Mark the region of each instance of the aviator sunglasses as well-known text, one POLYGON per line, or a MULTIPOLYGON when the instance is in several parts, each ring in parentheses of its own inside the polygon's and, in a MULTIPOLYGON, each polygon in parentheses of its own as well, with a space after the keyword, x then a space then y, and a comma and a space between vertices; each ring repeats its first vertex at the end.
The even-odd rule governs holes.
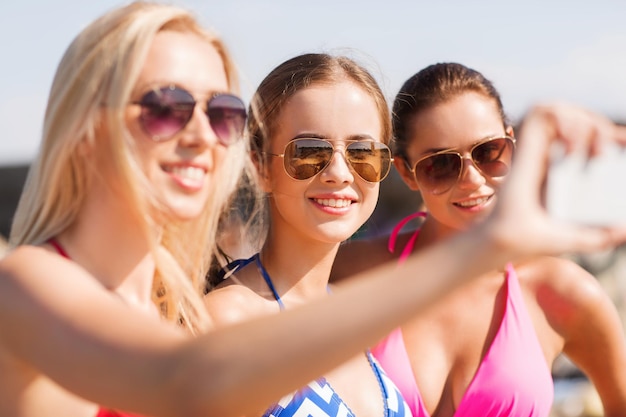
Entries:
MULTIPOLYGON (((131 103, 141 107, 140 121, 145 132, 151 136, 154 141, 164 141, 170 139, 184 128, 192 118, 195 106, 198 104, 190 92, 182 88, 174 86, 166 86, 148 91, 139 101, 131 103)), ((204 112, 207 116, 210 125, 222 145, 227 146, 241 139, 246 117, 246 109, 242 100, 238 97, 230 94, 221 93, 213 96, 207 101, 204 112)))
MULTIPOLYGON (((456 150, 443 150, 421 157, 412 167, 406 162, 407 167, 413 174, 415 179, 424 190, 434 194, 441 194, 451 189, 456 183, 460 177, 463 167, 464 156, 456 150)), ((487 139, 477 143, 470 149, 469 154, 473 164, 483 175, 495 178, 506 176, 510 170, 515 144, 515 139, 508 136, 501 136, 487 139)))
MULTIPOLYGON (((282 154, 265 153, 272 156, 282 157, 286 173, 292 178, 298 180, 306 180, 316 175, 322 171, 330 164, 336 149, 332 142, 324 139, 312 138, 299 138, 291 141, 287 144, 282 154)), ((389 173, 392 160, 390 149, 383 143, 369 140, 361 140, 357 141, 347 141, 343 154, 350 167, 365 181, 374 183, 382 181, 389 173)))

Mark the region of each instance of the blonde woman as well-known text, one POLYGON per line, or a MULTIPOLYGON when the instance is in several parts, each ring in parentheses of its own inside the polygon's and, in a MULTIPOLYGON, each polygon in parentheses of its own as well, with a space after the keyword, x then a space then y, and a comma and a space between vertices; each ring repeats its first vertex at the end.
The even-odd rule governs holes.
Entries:
POLYGON ((71 44, 57 70, 47 107, 41 151, 29 175, 12 230, 11 251, 0 262, 0 416, 21 417, 50 415, 87 417, 120 415, 114 409, 154 416, 234 416, 251 413, 350 358, 417 313, 449 288, 507 260, 538 253, 598 249, 624 240, 617 230, 582 229, 552 223, 544 214, 538 192, 544 173, 541 169, 549 141, 559 138, 578 147, 600 139, 624 140, 626 133, 602 118, 579 109, 560 105, 536 108, 529 113, 517 165, 492 217, 479 227, 410 258, 400 270, 393 265, 371 272, 325 299, 291 311, 207 333, 210 322, 202 306, 202 282, 214 244, 216 221, 246 162, 244 142, 239 138, 245 111, 237 96, 232 64, 220 40, 199 26, 193 16, 180 8, 150 3, 134 3, 111 11, 86 27, 71 44), (416 271, 430 274, 438 284, 423 288, 412 278, 416 271), (521 212, 515 204, 522 195, 525 206, 521 212), (376 308, 362 301, 376 298, 376 308), (516 240, 509 239, 511 229, 518 231, 516 240))

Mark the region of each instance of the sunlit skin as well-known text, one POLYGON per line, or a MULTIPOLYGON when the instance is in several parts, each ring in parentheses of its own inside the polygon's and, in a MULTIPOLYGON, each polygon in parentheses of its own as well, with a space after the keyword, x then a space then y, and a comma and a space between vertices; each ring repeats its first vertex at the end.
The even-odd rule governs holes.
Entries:
MULTIPOLYGON (((588 150, 603 139, 626 143, 626 128, 618 128, 604 118, 565 104, 530 108, 520 136, 517 159, 490 218, 465 233, 420 251, 400 267, 395 263, 364 273, 327 294, 327 283, 334 252, 353 224, 366 219, 369 207, 346 216, 346 227, 316 229, 316 238, 306 240, 300 231, 286 232, 294 237, 265 258, 288 308, 282 313, 253 266, 241 272, 245 284, 217 309, 224 322, 240 320, 240 324, 213 329, 204 319, 201 290, 210 252, 216 250, 220 230, 213 224, 226 206, 229 188, 240 178, 245 141, 229 148, 225 156, 201 110, 197 108, 186 127, 166 119, 155 120, 180 132, 164 142, 155 143, 138 121, 139 111, 136 101, 155 84, 180 84, 202 103, 214 92, 226 91, 225 77, 212 48, 192 36, 167 33, 154 37, 162 29, 194 32, 221 51, 230 89, 237 89, 235 69, 225 45, 183 9, 150 2, 133 2, 99 17, 78 34, 65 53, 54 76, 44 124, 40 154, 35 159, 16 212, 10 240, 16 244, 0 260, 0 416, 21 417, 115 415, 98 410, 111 409, 152 417, 238 417, 257 414, 273 401, 325 374, 358 416, 382 416, 383 400, 363 351, 454 288, 511 260, 538 254, 600 249, 626 240, 620 230, 575 227, 551 221, 537 196, 545 177, 542 163, 552 141, 588 150), (66 250, 54 250, 51 236, 66 250), (266 290, 250 297, 251 290, 266 290), (245 319, 265 314, 257 320, 245 319)), ((359 126, 350 135, 367 135, 379 140, 389 128, 384 100, 373 91, 378 112, 348 100, 360 96, 345 88, 347 102, 324 95, 324 105, 355 108, 340 119, 358 118, 359 126), (381 127, 361 123, 378 119, 381 127)), ((356 177, 349 180, 339 155, 327 172, 295 189, 303 193, 346 189, 369 203, 371 190, 356 177)), ((600 364, 615 363, 605 336, 595 334, 590 349, 600 364)), ((308 128, 337 140, 340 151, 347 132, 329 131, 322 125, 308 128)), ((584 333, 597 317, 581 309, 590 324, 579 328, 584 333)), ((321 208, 317 220, 339 215, 321 208)), ((372 93, 370 82, 366 81, 361 98, 372 93)), ((619 387, 608 374, 607 385, 619 387)), ((283 91, 279 82, 271 91, 283 91)))
POLYGON ((502 178, 492 178, 481 173, 472 162, 468 152, 475 143, 488 138, 513 134, 512 129, 504 127, 494 101, 480 94, 471 92, 463 94, 437 106, 425 110, 412 118, 411 123, 412 140, 407 148, 408 160, 412 163, 427 155, 440 150, 451 149, 457 150, 464 156, 463 169, 457 183, 449 190, 441 194, 434 194, 426 190, 421 190, 412 173, 408 171, 404 162, 399 158, 394 162, 403 179, 412 190, 421 191, 421 195, 431 214, 428 223, 422 230, 427 235, 433 234, 438 238, 469 228, 473 223, 482 219, 490 213, 497 200, 497 192, 502 182, 502 178))
MULTIPOLYGON (((619 416, 626 408, 626 380, 623 376, 626 365, 626 349, 619 319, 612 303, 593 276, 571 261, 557 258, 541 257, 515 265, 526 306, 530 315, 549 370, 559 353, 564 353, 586 372, 598 390, 608 415, 619 416), (605 358, 610 358, 611 367, 606 365, 605 358)), ((504 270, 496 270, 460 287, 426 310, 423 314, 402 326, 402 333, 412 369, 426 409, 432 417, 453 417, 499 327, 506 300, 504 270)), ((490 137, 513 134, 513 130, 504 126, 495 102, 486 96, 469 91, 419 113, 410 120, 410 138, 407 152, 411 162, 438 150, 455 149, 464 155, 463 170, 457 183, 449 190, 438 195, 422 190, 401 159, 396 158, 395 164, 404 181, 413 190, 421 192, 428 215, 422 224, 413 251, 418 252, 469 228, 486 217, 495 207, 502 179, 488 177, 476 169, 469 157, 469 149, 477 142, 490 137)), ((413 233, 409 232, 399 236, 394 255, 387 251, 387 238, 361 242, 341 247, 333 272, 334 276, 365 269, 389 260, 397 261, 398 255, 413 233)), ((429 276, 416 275, 416 279, 427 281, 429 276)))
POLYGON ((296 93, 281 113, 277 131, 270 144, 271 153, 282 153, 288 141, 300 137, 328 138, 335 146, 335 153, 329 166, 316 176, 306 180, 294 180, 285 173, 282 158, 269 156, 269 173, 265 182, 265 190, 270 193, 272 231, 273 236, 267 242, 268 248, 286 239, 292 240, 296 237, 303 242, 297 245, 334 245, 350 237, 367 219, 372 213, 378 198, 379 183, 369 183, 360 178, 349 166, 343 155, 347 141, 356 139, 379 141, 381 128, 374 103, 361 89, 350 83, 346 82, 330 87, 313 87, 296 93), (339 200, 333 208, 328 204, 327 199, 339 200), (286 233, 284 238, 277 236, 286 233))
MULTIPOLYGON (((353 234, 371 215, 378 199, 379 183, 369 183, 358 176, 349 166, 343 155, 347 141, 356 139, 379 141, 382 129, 378 110, 374 102, 365 91, 352 82, 345 81, 340 83, 316 85, 297 92, 282 109, 276 123, 279 127, 269 143, 268 153, 282 154, 287 143, 298 137, 324 138, 335 144, 335 153, 329 165, 314 177, 304 180, 294 180, 285 171, 282 157, 266 155, 266 169, 262 171, 262 186, 269 196, 270 208, 270 232, 261 253, 261 259, 287 309, 306 303, 315 298, 327 296, 330 269, 339 244, 353 234)), ((209 293, 207 303, 212 316, 220 324, 229 324, 255 316, 278 313, 280 308, 253 263, 239 272, 222 287, 209 293), (234 281, 244 285, 232 285, 234 281)), ((334 389, 357 415, 379 417, 383 412, 382 399, 378 383, 364 354, 360 354, 333 371, 324 375, 334 389)))
MULTIPOLYGON (((75 222, 57 236, 76 264, 55 256, 55 271, 67 270, 64 274, 69 281, 56 280, 56 285, 72 288, 71 294, 82 294, 80 298, 94 306, 105 302, 123 303, 123 308, 128 314, 149 315, 154 322, 162 321, 151 297, 155 265, 141 230, 138 230, 136 215, 125 196, 116 194, 120 188, 113 185, 121 178, 114 171, 107 154, 99 151, 98 142, 106 140, 106 132, 100 129, 94 150, 86 149, 87 157, 93 161, 96 175, 91 183, 82 208, 75 222), (109 290, 103 297, 102 286, 109 290), (116 254, 113 263, 111 256, 103 254, 116 254)), ((201 107, 197 106, 191 120, 184 130, 168 141, 156 142, 150 139, 141 127, 138 119, 140 106, 129 105, 125 112, 127 126, 136 145, 138 159, 150 185, 157 193, 158 200, 171 217, 182 220, 194 218, 202 212, 209 194, 214 173, 218 170, 226 148, 218 144, 215 136, 201 107), (197 168, 193 174, 180 168, 197 168)), ((213 46, 195 35, 171 32, 160 32, 155 38, 130 100, 138 100, 150 87, 173 84, 186 88, 202 100, 214 93, 228 90, 223 63, 213 46)), ((0 378, 0 386, 12 388, 0 390, 0 415, 38 416, 48 414, 51 409, 58 415, 94 417, 99 406, 74 396, 11 357, 0 353, 0 362, 7 363, 0 378)), ((101 312, 111 309, 85 311, 77 301, 69 301, 73 309, 81 311, 81 319, 90 320, 91 326, 98 327, 103 319, 101 312)), ((68 305, 68 301, 57 296, 55 301, 62 305, 68 305)), ((50 246, 46 245, 50 253, 57 253, 50 246)), ((42 258, 52 256, 46 253, 42 258)))
POLYGON ((221 57, 212 45, 194 35, 175 32, 162 32, 157 35, 131 96, 131 101, 139 101, 143 95, 152 88, 173 85, 181 87, 191 92, 198 103, 195 107, 192 118, 183 131, 177 133, 173 139, 160 142, 153 141, 140 125, 139 116, 141 110, 140 106, 134 105, 128 106, 126 113, 127 123, 132 134, 137 140, 138 153, 144 170, 150 182, 154 184, 162 203, 178 218, 189 219, 197 217, 203 209, 211 188, 211 183, 214 172, 218 170, 226 152, 226 147, 218 144, 217 137, 211 128, 204 112, 207 100, 216 93, 228 91, 228 82, 221 57))

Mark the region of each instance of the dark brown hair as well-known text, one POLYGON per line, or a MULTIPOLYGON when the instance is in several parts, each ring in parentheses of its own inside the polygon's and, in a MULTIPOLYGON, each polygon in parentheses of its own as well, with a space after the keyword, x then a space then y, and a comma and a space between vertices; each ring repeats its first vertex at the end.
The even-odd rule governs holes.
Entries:
POLYGON ((405 82, 396 96, 393 104, 392 117, 392 122, 394 137, 394 154, 406 158, 406 148, 411 137, 410 122, 413 117, 422 111, 450 100, 466 92, 476 92, 494 100, 500 114, 504 127, 508 127, 508 123, 499 94, 492 83, 479 72, 458 63, 439 63, 428 66, 416 73, 405 82))

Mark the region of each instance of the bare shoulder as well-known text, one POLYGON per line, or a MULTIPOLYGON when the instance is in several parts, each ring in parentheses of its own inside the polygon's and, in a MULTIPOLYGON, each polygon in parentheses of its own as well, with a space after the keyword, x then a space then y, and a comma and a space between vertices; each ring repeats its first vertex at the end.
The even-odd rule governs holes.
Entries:
POLYGON ((207 309, 212 320, 215 325, 219 326, 232 324, 244 321, 260 315, 267 314, 274 311, 268 311, 268 304, 266 300, 256 292, 248 286, 236 281, 237 277, 233 276, 209 292, 204 298, 207 309))
POLYGON ((578 287, 585 286, 591 284, 594 288, 597 283, 596 278, 583 268, 573 261, 564 257, 546 256, 542 256, 520 264, 516 264, 515 267, 519 274, 521 279, 526 281, 530 285, 547 286, 556 290, 570 290, 571 286, 578 287))
POLYGON ((384 236, 379 238, 355 240, 343 243, 339 248, 331 273, 330 280, 336 282, 351 276, 395 259, 397 256, 389 252, 387 247, 388 237, 384 236))
POLYGON ((595 277, 583 268, 571 260, 557 257, 541 257, 516 266, 517 271, 520 278, 520 283, 535 295, 537 302, 549 320, 559 333, 564 333, 570 327, 591 319, 598 314, 602 314, 602 309, 612 309, 612 304, 610 299, 595 277))
POLYGON ((49 253, 49 251, 39 246, 23 245, 8 251, 7 251, 3 258, 0 259, 0 270, 3 274, 7 274, 21 270, 22 264, 25 260, 32 260, 32 258, 40 259, 39 258, 45 259, 49 253))
POLYGON ((64 281, 69 280, 76 274, 81 274, 81 269, 74 263, 43 247, 27 245, 23 245, 16 248, 6 254, 0 261, 0 297, 7 299, 16 294, 13 292, 9 292, 11 288, 19 287, 23 289, 32 287, 33 290, 41 288, 41 284, 51 285, 53 282, 55 286, 62 284, 58 280, 64 281))
MULTIPOLYGON (((0 342, 2 346, 25 360, 38 366, 50 368, 59 375, 66 376, 61 363, 50 364, 46 358, 56 354, 71 358, 78 363, 84 347, 88 345, 93 347, 92 340, 114 331, 120 336, 118 340, 134 340, 136 335, 145 334, 144 343, 159 337, 161 341, 170 336, 176 341, 181 337, 177 328, 141 314, 128 314, 132 307, 120 300, 119 296, 107 289, 81 266, 44 247, 22 246, 10 252, 0 262, 0 342), (43 342, 47 351, 40 350, 43 342), (146 326, 147 321, 154 327, 150 328, 146 326), (118 323, 113 329, 110 323, 118 323), (154 331, 156 326, 163 331, 154 331)), ((101 355, 109 349, 103 345, 101 355)))

